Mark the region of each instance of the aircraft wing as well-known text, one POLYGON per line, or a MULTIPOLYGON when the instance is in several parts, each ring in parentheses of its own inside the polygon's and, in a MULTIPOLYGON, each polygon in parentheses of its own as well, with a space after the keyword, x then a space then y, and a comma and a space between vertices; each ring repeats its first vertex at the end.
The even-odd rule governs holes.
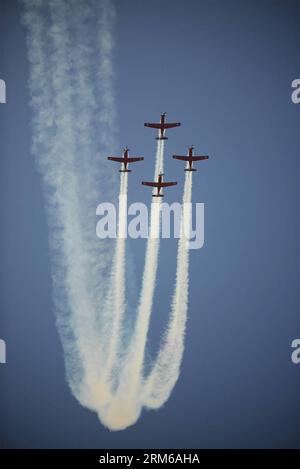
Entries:
POLYGON ((156 182, 148 182, 142 181, 142 185, 144 185, 152 187, 158 187, 162 185, 156 182))
POLYGON ((165 187, 177 185, 177 182, 163 182, 158 185, 161 187, 165 187))
POLYGON ((194 161, 199 161, 208 159, 209 157, 205 155, 201 156, 192 156, 191 160, 194 161))
POLYGON ((179 123, 166 123, 161 126, 165 129, 167 129, 180 126, 182 124, 178 122, 179 123))
POLYGON ((176 159, 184 161, 188 161, 189 159, 189 157, 188 156, 174 155, 173 154, 173 158, 176 159))
POLYGON ((144 157, 131 157, 127 158, 128 163, 132 163, 144 160, 144 157))
POLYGON ((205 160, 209 158, 207 155, 199 156, 189 156, 173 155, 173 158, 176 159, 184 161, 198 161, 205 160))
POLYGON ((124 163, 124 158, 120 157, 107 157, 107 159, 113 161, 122 163, 123 161, 124 163))
POLYGON ((161 127, 161 124, 159 123, 144 123, 144 126, 147 127, 158 129, 162 128, 161 127))

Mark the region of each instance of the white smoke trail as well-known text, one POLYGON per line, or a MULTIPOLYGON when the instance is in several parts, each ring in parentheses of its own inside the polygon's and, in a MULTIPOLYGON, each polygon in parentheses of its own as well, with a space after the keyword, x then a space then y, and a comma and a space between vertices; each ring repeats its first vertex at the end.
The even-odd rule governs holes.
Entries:
POLYGON ((122 334, 122 322, 124 318, 126 300, 125 296, 126 290, 126 250, 127 224, 127 201, 128 179, 128 172, 120 173, 119 211, 118 222, 118 237, 114 257, 110 289, 111 289, 108 308, 110 313, 110 317, 105 324, 105 335, 109 338, 107 342, 107 358, 105 362, 105 378, 110 384, 110 389, 112 386, 111 380, 117 376, 110 376, 116 369, 116 362, 119 356, 119 348, 121 344, 122 334))
MULTIPOLYGON (((124 360, 123 367, 120 373, 119 386, 114 397, 102 418, 109 427, 116 430, 123 429, 135 423, 140 414, 143 403, 140 398, 143 379, 143 368, 146 345, 155 287, 159 252, 160 220, 160 198, 154 198, 151 204, 150 227, 146 250, 144 270, 142 284, 136 321, 133 335, 130 341, 129 348, 124 360)), ((159 173, 163 171, 164 147, 164 142, 158 139, 157 144, 154 177, 156 181, 159 173)))
POLYGON ((160 230, 160 198, 155 198, 151 204, 151 211, 150 234, 147 245, 146 251, 144 272, 137 317, 136 325, 133 337, 131 343, 131 358, 130 367, 132 374, 130 372, 130 378, 131 382, 130 386, 135 392, 142 378, 142 369, 150 317, 152 309, 156 279, 158 265, 159 247, 160 242, 159 238, 160 230))
POLYGON ((107 272, 111 263, 113 245, 95 237, 95 206, 112 192, 109 188, 110 177, 106 174, 104 135, 107 142, 111 144, 111 122, 113 103, 110 68, 111 30, 113 17, 111 3, 107 1, 59 0, 25 0, 24 22, 28 30, 28 53, 31 66, 30 87, 34 113, 33 132, 33 150, 44 180, 50 232, 53 264, 53 278, 58 326, 65 351, 68 381, 74 394, 84 405, 97 410, 107 391, 101 388, 102 358, 101 351, 101 319, 99 315, 103 308, 104 293, 107 289, 107 272), (97 91, 93 74, 95 69, 91 48, 98 49, 100 43, 102 62, 99 73, 102 80, 101 111, 95 103, 97 91), (102 16, 101 24, 94 25, 101 41, 95 39, 88 30, 87 21, 97 21, 100 12, 102 16), (101 159, 94 159, 100 148, 104 150, 101 159), (100 132, 96 131, 95 124, 101 121, 100 132), (72 35, 72 26, 77 30, 77 36, 72 35), (92 45, 86 40, 91 36, 92 45), (71 20, 76 24, 69 24, 71 20))
MULTIPOLYGON (((144 273, 135 326, 127 351, 123 349, 122 337, 126 307, 125 299, 127 187, 127 173, 121 174, 119 202, 118 238, 116 244, 111 241, 99 240, 95 235, 95 209, 99 203, 113 197, 111 189, 113 185, 105 156, 113 149, 115 114, 112 87, 112 29, 114 10, 110 0, 22 0, 25 6, 23 18, 28 31, 28 52, 31 69, 30 86, 33 111, 33 150, 44 180, 49 226, 57 322, 65 354, 68 382, 75 397, 86 407, 97 412, 101 421, 111 429, 126 428, 138 419, 143 405, 158 407, 166 400, 177 379, 182 355, 188 291, 188 254, 180 239, 178 249, 177 277, 170 322, 165 341, 150 375, 145 384, 144 371, 144 358, 155 287, 159 253, 160 213, 160 199, 153 199, 151 206, 150 233, 146 249, 144 273)), ((164 170, 164 141, 158 139, 157 146, 154 179, 164 170)), ((187 174, 183 201, 191 199, 191 180, 187 174)))
POLYGON ((176 283, 174 292, 169 325, 165 335, 164 341, 150 375, 145 379, 143 373, 145 350, 153 301, 158 261, 159 247, 160 217, 160 204, 158 199, 151 204, 151 220, 150 237, 147 244, 144 273, 136 326, 135 331, 130 344, 130 348, 123 368, 119 388, 106 413, 102 418, 111 429, 123 429, 135 423, 139 416, 143 405, 153 408, 159 408, 166 402, 178 378, 184 347, 184 338, 188 304, 188 278, 189 258, 188 243, 191 227, 191 219, 190 206, 192 191, 192 172, 186 172, 182 204, 183 208, 181 226, 181 237, 178 243, 176 283))
POLYGON ((153 300, 157 268, 157 262, 159 247, 160 203, 160 199, 156 199, 151 205, 151 215, 150 232, 152 237, 148 239, 146 252, 145 265, 140 299, 135 327, 133 335, 130 341, 128 352, 125 357, 122 369, 120 371, 119 385, 114 396, 111 401, 109 406, 105 408, 101 416, 102 421, 111 429, 116 430, 124 429, 136 422, 139 417, 142 408, 141 393, 141 389, 143 377, 143 366, 146 342, 153 300))
MULTIPOLYGON (((157 143, 156 157, 155 162, 154 181, 157 181, 158 177, 158 175, 164 171, 164 140, 158 140, 157 143)), ((154 194, 156 191, 156 189, 154 189, 153 192, 154 194)))
MULTIPOLYGON (((138 384, 141 380, 141 376, 150 317, 152 309, 156 279, 159 252, 160 220, 160 198, 153 198, 151 205, 150 225, 149 234, 146 250, 144 270, 136 323, 134 333, 130 344, 130 348, 125 368, 125 372, 130 378, 130 388, 135 395, 138 384), (129 373, 127 369, 129 365, 131 372, 129 373)), ((164 141, 158 139, 155 163, 154 180, 156 181, 159 173, 163 171, 164 149, 164 141)))
POLYGON ((183 209, 181 225, 181 236, 178 242, 177 267, 175 288, 173 296, 170 321, 167 330, 165 334, 164 341, 152 370, 145 383, 143 391, 144 404, 148 407, 155 408, 161 407, 167 400, 178 378, 181 364, 184 347, 185 328, 187 315, 189 282, 188 276, 189 266, 189 259, 188 240, 191 228, 191 219, 190 206, 192 191, 192 172, 186 172, 182 205, 183 209))

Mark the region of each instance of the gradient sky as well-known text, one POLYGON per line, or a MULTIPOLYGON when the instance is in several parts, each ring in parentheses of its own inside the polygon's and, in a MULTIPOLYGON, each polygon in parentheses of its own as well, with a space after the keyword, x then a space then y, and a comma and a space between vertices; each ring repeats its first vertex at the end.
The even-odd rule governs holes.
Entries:
MULTIPOLYGON (((183 153, 193 143, 198 151, 211 156, 194 176, 193 201, 205 202, 205 246, 191 253, 190 300, 185 352, 181 376, 168 402, 159 411, 144 411, 136 425, 122 432, 110 432, 101 425, 96 415, 80 406, 70 393, 65 380, 63 354, 55 323, 51 291, 48 234, 41 181, 30 151, 31 138, 27 56, 25 30, 20 21, 20 4, 13 0, 2 0, 0 20, 0 76, 7 84, 7 104, 0 106, 1 232, 0 337, 6 340, 8 364, 0 366, 0 446, 8 448, 31 447, 133 448, 300 447, 300 367, 291 363, 291 341, 300 337, 299 201, 300 155, 299 118, 300 106, 291 103, 291 81, 300 77, 300 1, 176 0, 116 0, 115 52, 114 57, 119 146, 128 145, 133 153, 145 155, 145 163, 136 166, 130 177, 129 200, 149 202, 149 191, 139 185, 140 180, 152 176, 156 141, 154 131, 143 128, 143 122, 155 120, 160 112, 167 111, 169 120, 182 121, 181 128, 170 131, 165 154, 165 173, 168 178, 178 180, 178 187, 168 190, 168 201, 180 200, 184 175, 182 165, 170 159, 173 153, 183 153)), ((149 353, 155 354, 159 337, 166 322, 175 274, 176 242, 164 240, 149 341, 149 353)), ((138 280, 142 270, 145 240, 130 243, 138 280)))

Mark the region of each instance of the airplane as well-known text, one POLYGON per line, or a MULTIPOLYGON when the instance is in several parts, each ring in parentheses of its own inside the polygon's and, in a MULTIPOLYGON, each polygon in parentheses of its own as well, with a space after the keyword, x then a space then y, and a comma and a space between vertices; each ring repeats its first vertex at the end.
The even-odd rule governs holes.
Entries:
POLYGON ((147 127, 158 129, 160 134, 156 139, 157 140, 165 140, 169 139, 164 135, 166 129, 171 129, 169 128, 177 127, 181 125, 182 124, 178 122, 176 123, 166 123, 165 120, 166 113, 165 112, 161 114, 160 119, 160 123, 144 123, 144 126, 147 127))
POLYGON ((189 162, 188 163, 188 167, 184 169, 186 170, 184 171, 196 171, 195 167, 194 169, 193 167, 193 163, 194 161, 198 161, 205 160, 209 158, 210 157, 206 155, 200 156, 193 155, 193 151, 194 147, 193 145, 188 148, 188 155, 186 156, 177 155, 173 155, 173 158, 176 159, 189 162))
POLYGON ((119 171, 120 172, 131 172, 131 170, 127 169, 127 165, 130 163, 132 163, 144 160, 144 158, 142 157, 130 157, 128 156, 129 148, 127 147, 126 146, 123 150, 123 157, 115 157, 111 156, 107 157, 107 159, 113 161, 121 163, 123 165, 119 171))
POLYGON ((158 181, 156 182, 150 182, 142 181, 142 185, 144 185, 157 188, 157 193, 152 195, 152 197, 163 197, 164 195, 160 193, 161 189, 161 188, 166 187, 177 185, 177 182, 163 182, 163 173, 160 173, 158 176, 158 181))

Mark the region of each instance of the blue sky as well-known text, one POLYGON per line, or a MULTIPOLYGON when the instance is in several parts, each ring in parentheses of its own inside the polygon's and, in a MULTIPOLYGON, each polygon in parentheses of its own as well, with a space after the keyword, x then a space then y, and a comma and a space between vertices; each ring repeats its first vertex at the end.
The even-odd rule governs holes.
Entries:
MULTIPOLYGON (((300 1, 163 1, 115 1, 116 11, 114 63, 117 112, 117 139, 120 147, 128 145, 133 153, 145 155, 145 164, 137 164, 130 175, 129 198, 149 203, 149 191, 140 186, 140 181, 152 176, 156 141, 154 131, 143 128, 143 122, 155 120, 160 112, 167 111, 169 120, 182 121, 182 126, 169 132, 165 164, 166 177, 178 180, 178 186, 168 191, 168 201, 180 200, 183 182, 183 168, 171 159, 171 154, 184 152, 193 143, 199 152, 210 155, 195 174, 192 200, 205 203, 205 246, 191 253, 189 314, 185 352, 181 376, 167 404, 157 412, 144 412, 136 425, 122 432, 109 432, 101 426, 95 414, 81 407, 70 394, 65 381, 63 355, 54 320, 50 275, 50 255, 41 181, 30 152, 31 133, 25 29, 20 24, 20 3, 4 0, 0 22, 0 77, 7 82, 8 102, 0 107, 1 177, 1 245, 0 335, 7 343, 8 363, 0 368, 0 445, 6 447, 194 447, 299 447, 300 384, 298 367, 291 363, 291 341, 300 335, 299 306, 299 106, 291 102, 291 81, 299 76, 300 1)), ((154 354, 166 317, 174 280, 176 246, 174 241, 163 241, 158 283, 148 349, 154 354)), ((138 279, 143 266, 145 240, 130 244, 138 279)))

